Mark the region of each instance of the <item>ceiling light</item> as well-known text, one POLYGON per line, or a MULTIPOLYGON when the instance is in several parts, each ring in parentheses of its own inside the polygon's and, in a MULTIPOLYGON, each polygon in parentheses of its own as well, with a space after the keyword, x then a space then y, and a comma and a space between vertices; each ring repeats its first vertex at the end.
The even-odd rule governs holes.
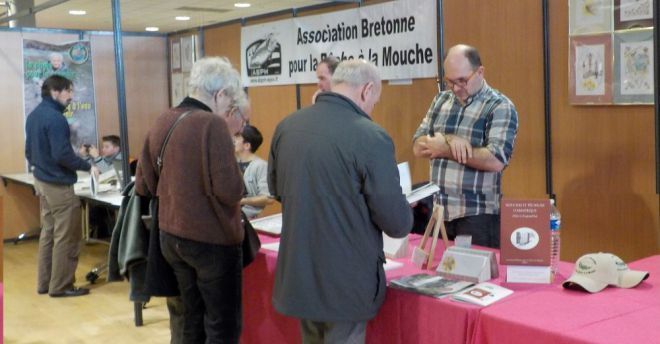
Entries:
POLYGON ((251 6, 251 4, 249 3, 235 3, 234 6, 238 8, 246 8, 251 6))
POLYGON ((176 15, 175 20, 180 21, 185 21, 190 20, 190 17, 188 16, 177 16, 176 15))
POLYGON ((82 15, 86 15, 87 12, 84 10, 70 10, 69 13, 71 15, 78 15, 78 16, 82 15))
POLYGON ((146 27, 145 30, 147 31, 154 32, 159 31, 159 28, 157 27, 146 27))

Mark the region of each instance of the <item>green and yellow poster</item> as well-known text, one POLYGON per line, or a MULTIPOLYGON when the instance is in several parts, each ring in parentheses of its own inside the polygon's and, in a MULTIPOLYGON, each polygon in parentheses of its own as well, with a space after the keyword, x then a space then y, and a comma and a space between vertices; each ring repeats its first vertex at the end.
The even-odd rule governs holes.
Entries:
POLYGON ((44 80, 52 74, 59 74, 73 81, 74 89, 73 99, 64 114, 68 121, 71 133, 71 142, 75 152, 84 143, 97 145, 97 137, 95 103, 91 49, 89 41, 79 41, 63 44, 53 44, 34 40, 24 39, 23 44, 25 116, 29 115, 32 111, 41 101, 41 87, 44 80))

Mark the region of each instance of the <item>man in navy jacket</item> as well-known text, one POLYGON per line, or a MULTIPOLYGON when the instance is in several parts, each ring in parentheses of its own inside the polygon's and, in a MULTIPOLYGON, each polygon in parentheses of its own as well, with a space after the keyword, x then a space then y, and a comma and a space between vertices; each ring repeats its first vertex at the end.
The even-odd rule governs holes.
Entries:
POLYGON ((61 75, 52 75, 43 82, 42 89, 42 102, 31 112, 26 121, 26 137, 25 154, 34 174, 36 191, 40 199, 42 231, 40 235, 38 259, 38 281, 37 290, 39 294, 48 294, 53 297, 78 296, 88 294, 88 289, 74 287, 76 269, 80 250, 81 230, 80 201, 74 193, 73 185, 77 179, 76 170, 90 171, 98 176, 99 170, 76 155, 71 147, 69 126, 63 112, 72 100, 73 90, 73 83, 61 75))

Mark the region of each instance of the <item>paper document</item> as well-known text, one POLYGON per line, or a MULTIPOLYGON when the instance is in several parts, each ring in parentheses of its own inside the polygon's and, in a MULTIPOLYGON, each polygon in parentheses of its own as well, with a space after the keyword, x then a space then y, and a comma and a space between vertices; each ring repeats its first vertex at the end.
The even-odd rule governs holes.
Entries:
POLYGON ((429 183, 414 190, 406 197, 408 202, 411 204, 421 200, 436 193, 441 189, 435 184, 429 183))
POLYGON ((386 259, 386 263, 383 266, 384 270, 386 271, 393 270, 399 268, 403 266, 403 263, 389 259, 386 259))
POLYGON ((264 249, 277 252, 279 251, 279 247, 280 243, 278 240, 278 242, 274 242, 266 244, 262 244, 260 248, 264 249))
POLYGON ((454 300, 482 306, 487 306, 512 294, 513 290, 488 282, 483 282, 452 296, 454 300))
POLYGON ((408 195, 412 192, 412 188, 411 175, 409 166, 408 162, 404 162, 397 165, 399 173, 400 181, 400 185, 402 189, 403 194, 408 195))
POLYGON ((437 298, 441 298, 460 291, 473 285, 473 283, 462 281, 458 281, 447 279, 437 275, 421 274, 414 274, 416 275, 405 276, 391 281, 390 286, 437 298))
POLYGON ((281 235, 282 225, 282 213, 277 214, 261 218, 250 220, 250 222, 255 229, 255 230, 271 234, 277 235, 281 235))

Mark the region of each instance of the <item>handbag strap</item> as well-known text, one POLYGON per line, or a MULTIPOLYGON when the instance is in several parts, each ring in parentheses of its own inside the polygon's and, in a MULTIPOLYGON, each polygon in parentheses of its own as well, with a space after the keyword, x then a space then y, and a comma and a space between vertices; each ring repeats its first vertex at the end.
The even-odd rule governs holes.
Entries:
POLYGON ((156 163, 158 170, 158 174, 160 177, 160 173, 162 169, 163 164, 163 160, 165 149, 170 138, 173 132, 176 127, 186 116, 192 112, 192 109, 181 114, 172 125, 169 130, 166 136, 160 151, 160 153, 157 159, 156 163))

